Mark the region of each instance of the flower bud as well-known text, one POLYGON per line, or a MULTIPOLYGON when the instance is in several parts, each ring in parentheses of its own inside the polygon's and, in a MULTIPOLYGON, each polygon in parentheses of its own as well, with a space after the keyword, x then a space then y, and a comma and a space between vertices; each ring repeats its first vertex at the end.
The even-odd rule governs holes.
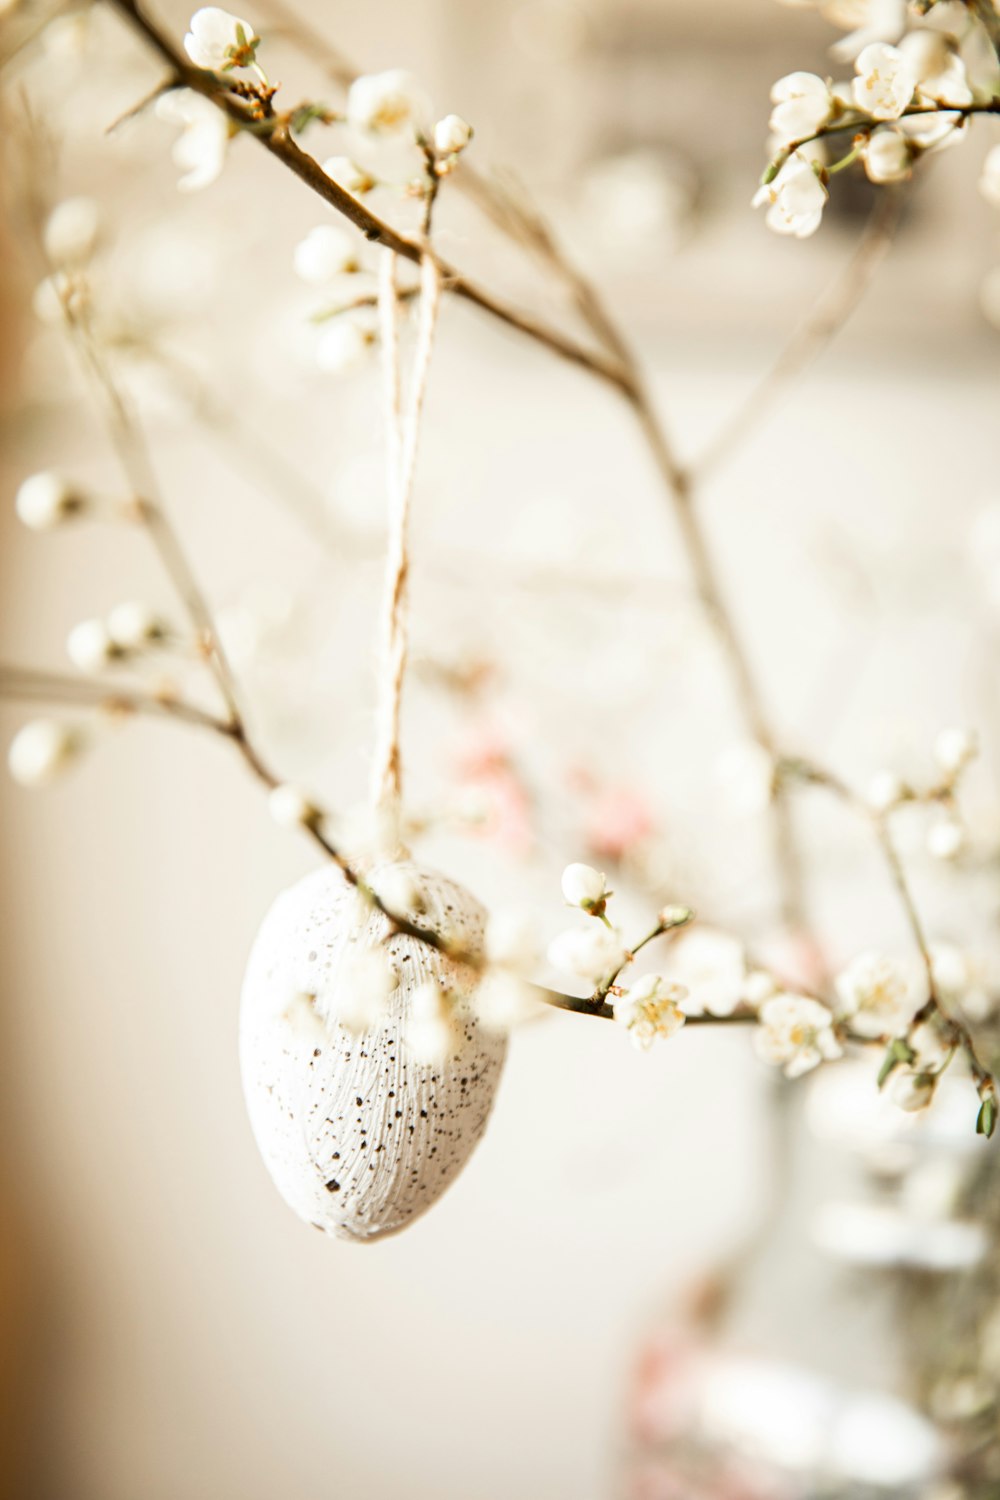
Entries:
POLYGON ((167 626, 147 605, 134 601, 128 601, 116 605, 110 612, 107 618, 108 632, 114 645, 123 651, 132 652, 139 651, 165 640, 169 633, 167 626))
POLYGON ((470 143, 473 134, 472 127, 461 117, 456 114, 449 114, 435 124, 433 132, 434 145, 437 152, 442 155, 458 154, 470 143))
POLYGON ((603 913, 610 892, 607 887, 605 875, 583 863, 572 863, 565 868, 562 877, 562 891, 567 904, 580 907, 584 910, 596 915, 603 913))
POLYGON ((285 782, 273 788, 268 797, 268 806, 272 817, 279 826, 287 828, 315 826, 321 817, 320 811, 301 789, 285 782))
POLYGON ((66 649, 70 660, 80 671, 89 673, 101 670, 120 654, 102 620, 96 618, 82 621, 72 628, 67 638, 66 649))
POLYGON ((16 513, 21 522, 30 529, 40 531, 52 529, 58 525, 81 514, 90 503, 80 490, 58 475, 45 471, 30 476, 23 481, 17 492, 15 503, 16 513))
POLYGON ((957 776, 978 753, 977 737, 973 731, 959 727, 952 727, 944 730, 937 736, 933 749, 934 757, 943 772, 950 776, 957 776))
POLYGON ((41 719, 27 723, 17 734, 8 751, 8 767, 13 779, 26 788, 48 785, 72 765, 84 748, 85 739, 79 730, 53 720, 41 719))
POLYGON ((349 234, 335 225, 324 224, 314 227, 297 246, 294 253, 294 267, 297 274, 302 280, 314 285, 321 285, 334 280, 337 276, 356 272, 359 268, 354 242, 349 234))

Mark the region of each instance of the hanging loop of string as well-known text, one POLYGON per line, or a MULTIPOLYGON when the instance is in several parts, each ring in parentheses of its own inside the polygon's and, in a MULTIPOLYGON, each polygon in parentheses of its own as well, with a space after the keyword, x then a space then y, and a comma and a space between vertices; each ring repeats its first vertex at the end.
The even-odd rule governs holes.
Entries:
POLYGON ((399 303, 396 282, 396 255, 384 249, 380 266, 378 297, 382 345, 387 450, 388 532, 377 681, 376 727, 371 792, 375 812, 395 817, 401 798, 400 720, 402 693, 408 653, 408 620, 409 524, 421 419, 426 392, 441 292, 440 272, 431 254, 420 260, 420 290, 417 335, 408 399, 403 402, 398 323, 399 303))

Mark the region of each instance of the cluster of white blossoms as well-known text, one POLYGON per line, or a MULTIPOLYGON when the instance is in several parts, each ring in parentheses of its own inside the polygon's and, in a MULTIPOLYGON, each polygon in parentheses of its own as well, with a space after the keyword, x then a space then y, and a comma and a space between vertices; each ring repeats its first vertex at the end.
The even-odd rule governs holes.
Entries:
MULTIPOLYGON (((585 864, 574 863, 567 866, 562 875, 562 892, 567 903, 595 919, 584 928, 573 928, 558 935, 548 946, 549 964, 595 986, 595 997, 610 1003, 615 1020, 625 1027, 635 1046, 646 1050, 655 1040, 669 1038, 684 1024, 685 1016, 680 1004, 687 998, 687 989, 656 974, 646 974, 627 988, 614 982, 634 958, 618 929, 612 925, 605 912, 612 894, 604 874, 585 864)), ((655 933, 666 931, 689 920, 691 914, 684 908, 666 908, 660 915, 655 933)))
MULTIPOLYGON (((852 4, 823 6, 824 13, 849 25, 846 16, 862 21, 835 51, 839 58, 854 61, 854 78, 837 81, 799 70, 779 79, 772 88, 770 126, 776 154, 753 201, 755 206, 767 206, 766 224, 778 233, 804 238, 817 231, 829 194, 829 175, 860 159, 870 180, 883 185, 908 179, 917 156, 958 140, 970 108, 989 105, 996 93, 998 79, 990 76, 974 87, 957 36, 936 27, 934 13, 908 31, 906 4, 879 5, 877 0, 852 4), (822 143, 842 135, 851 143, 845 156, 828 166, 822 157, 822 143)), ((991 154, 983 173, 983 192, 1000 204, 1000 152, 991 154)), ((945 16, 966 35, 973 24, 964 6, 959 17, 945 16)))
POLYGON ((169 624, 148 605, 138 601, 125 601, 113 607, 106 617, 83 620, 73 627, 67 638, 66 649, 71 662, 82 672, 91 673, 113 665, 130 662, 177 639, 169 624))
MULTIPOLYGON (((417 79, 403 69, 392 69, 356 78, 350 85, 342 117, 318 105, 304 105, 293 115, 293 130, 301 130, 310 121, 345 125, 362 147, 409 143, 419 150, 420 178, 396 185, 404 197, 419 198, 436 187, 436 181, 452 172, 474 136, 472 128, 460 115, 451 112, 434 122, 427 95, 417 79)), ((196 191, 214 182, 223 170, 230 138, 239 131, 223 111, 195 89, 175 88, 160 96, 155 107, 159 118, 181 130, 173 146, 173 160, 181 171, 178 186, 185 191, 196 191)), ((184 45, 190 59, 199 67, 217 74, 252 71, 260 83, 242 80, 244 97, 257 97, 269 108, 273 92, 257 60, 261 40, 252 23, 218 7, 205 7, 193 14, 184 45)), ((344 297, 312 317, 321 326, 314 345, 315 365, 324 372, 340 373, 354 368, 375 344, 379 330, 371 291, 364 287, 353 297, 344 297)), ((363 270, 356 237, 329 222, 315 226, 294 250, 295 273, 309 285, 335 293, 342 279, 363 270)), ((379 187, 393 187, 350 155, 329 156, 321 165, 326 176, 345 192, 359 198, 379 187)))
POLYGON ((933 744, 933 757, 940 774, 933 786, 923 791, 914 788, 892 771, 884 770, 875 774, 868 786, 867 801, 873 812, 881 816, 887 816, 905 806, 930 808, 931 817, 926 827, 925 848, 933 858, 946 862, 955 860, 967 850, 968 830, 961 816, 957 799, 961 779, 978 754, 978 738, 973 730, 954 725, 941 731, 933 744))

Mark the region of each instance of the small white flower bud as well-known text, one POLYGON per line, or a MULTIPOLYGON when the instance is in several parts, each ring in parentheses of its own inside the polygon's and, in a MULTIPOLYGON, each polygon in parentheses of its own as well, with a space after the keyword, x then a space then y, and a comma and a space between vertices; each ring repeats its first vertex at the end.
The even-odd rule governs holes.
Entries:
POLYGON ((370 324, 354 314, 347 314, 336 317, 323 331, 316 344, 315 355, 317 366, 324 372, 336 374, 344 373, 357 366, 365 357, 375 342, 375 333, 370 324))
POLYGON ((82 621, 72 628, 67 638, 66 650, 70 660, 80 671, 89 673, 99 671, 120 655, 103 621, 95 618, 82 621))
POLYGON ((754 970, 747 974, 744 980, 742 992, 742 998, 749 1005, 755 1008, 759 1007, 776 992, 776 983, 770 974, 762 970, 754 970))
POLYGON ((302 827, 311 827, 317 823, 321 815, 319 810, 300 788, 284 782, 273 788, 268 797, 269 810, 273 819, 279 826, 287 828, 302 827))
POLYGON ((937 737, 933 749, 934 757, 943 772, 950 776, 957 776, 978 753, 978 742, 974 731, 959 727, 944 729, 937 737))
POLYGON ((480 980, 473 998, 476 1017, 484 1028, 496 1034, 506 1034, 518 1025, 534 1019, 544 1012, 545 1008, 538 1000, 532 986, 508 971, 499 970, 486 973, 480 980))
POLYGON ((337 982, 337 998, 333 1013, 337 1022, 353 1033, 359 1034, 377 1025, 384 1015, 387 1003, 396 986, 396 977, 385 950, 378 948, 361 948, 347 959, 337 982))
POLYGON ((44 248, 49 260, 58 265, 86 262, 94 250, 100 227, 98 205, 88 197, 79 196, 64 200, 53 209, 46 222, 43 233, 44 248))
POLYGON ((603 912, 607 899, 612 893, 608 890, 605 875, 583 863, 572 863, 564 869, 561 883, 563 895, 568 905, 579 907, 586 911, 596 914, 603 912))
POLYGON ((418 1061, 430 1063, 444 1061, 455 1041, 451 1020, 450 1007, 440 986, 432 979, 416 987, 410 998, 409 1012, 405 1025, 404 1036, 407 1048, 418 1061))
POLYGON ((244 66, 253 61, 255 45, 259 40, 251 24, 219 7, 211 6, 199 9, 192 15, 188 34, 184 38, 185 51, 196 66, 209 70, 223 71, 235 66, 244 66))
POLYGON ((869 783, 867 797, 869 805, 874 811, 882 813, 890 811, 906 798, 906 787, 899 777, 891 771, 880 771, 873 776, 869 783))
POLYGON ((356 195, 362 195, 372 190, 376 185, 375 179, 350 157, 336 156, 327 159, 322 165, 322 169, 327 176, 347 191, 356 195))
POLYGON ((297 246, 293 257, 295 271, 302 280, 314 285, 321 285, 334 280, 337 276, 356 272, 359 268, 354 241, 348 233, 334 225, 325 224, 314 227, 297 246))
POLYGON ((912 151, 909 141, 901 132, 889 125, 874 130, 863 150, 863 159, 868 178, 875 183, 891 183, 908 179, 912 169, 912 151))
POLYGON ((944 861, 956 859, 966 848, 966 831, 960 822, 950 817, 942 817, 933 822, 927 833, 926 840, 927 851, 935 858, 944 861))
POLYGON ((531 967, 538 959, 538 944, 534 921, 530 915, 522 911, 508 909, 495 911, 490 915, 486 929, 484 943, 486 957, 489 963, 522 972, 531 967))
POLYGON ((461 117, 456 114, 449 114, 434 124, 433 139, 436 151, 442 155, 457 154, 467 147, 473 135, 472 127, 461 117))
POLYGON ((60 524, 81 514, 88 508, 89 502, 83 493, 60 476, 50 472, 41 472, 30 476, 23 481, 16 495, 15 508, 19 520, 30 529, 39 531, 52 529, 60 524))
POLYGON ((936 1081, 933 1076, 906 1070, 897 1070, 890 1077, 887 1092, 894 1103, 900 1108, 908 1112, 917 1112, 925 1108, 932 1102, 936 1081))
POLYGON ((572 929, 556 937, 548 947, 548 959, 554 968, 563 969, 593 983, 606 979, 620 968, 626 957, 626 951, 620 935, 614 930, 593 922, 585 928, 572 929))
POLYGON ((372 881, 372 886, 378 896, 394 914, 409 918, 417 917, 425 908, 424 898, 419 884, 411 870, 403 865, 391 864, 380 870, 372 881))
POLYGON ((21 729, 11 744, 8 753, 8 768, 13 779, 25 787, 35 787, 49 784, 69 768, 83 750, 86 741, 79 730, 53 720, 41 719, 30 722, 21 729))
POLYGON ((110 612, 107 619, 107 628, 112 641, 120 650, 130 652, 139 651, 164 640, 169 632, 163 620, 147 605, 134 601, 126 601, 115 606, 110 612))
POLYGON ((913 1026, 908 1033, 907 1040, 917 1056, 919 1070, 926 1072, 940 1073, 947 1065, 955 1052, 955 1044, 944 1035, 939 1025, 935 1024, 934 1020, 920 1022, 913 1026))

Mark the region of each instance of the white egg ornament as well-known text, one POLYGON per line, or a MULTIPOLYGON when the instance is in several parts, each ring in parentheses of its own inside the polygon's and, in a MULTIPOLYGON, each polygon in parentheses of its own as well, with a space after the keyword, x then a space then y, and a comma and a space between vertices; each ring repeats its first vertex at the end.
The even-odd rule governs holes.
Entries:
MULTIPOLYGON (((241 1073, 253 1132, 265 1164, 282 1197, 300 1217, 328 1233, 358 1241, 374 1240, 400 1231, 433 1205, 462 1169, 484 1131, 492 1107, 506 1052, 506 1038, 480 1028, 469 1002, 475 974, 425 943, 391 931, 387 919, 378 910, 368 910, 334 865, 307 876, 277 899, 263 922, 251 952, 243 988, 240 1024, 241 1073), (454 997, 452 1044, 440 1061, 422 1061, 406 1045, 406 1024, 415 991, 432 980, 454 997), (360 952, 377 948, 386 955, 397 980, 376 1025, 358 1035, 336 1020, 353 1008, 348 987, 360 952)), ((387 880, 396 891, 407 879, 420 907, 418 922, 472 953, 481 951, 485 914, 471 894, 442 875, 405 861, 374 868, 367 877, 377 891, 387 880)))

